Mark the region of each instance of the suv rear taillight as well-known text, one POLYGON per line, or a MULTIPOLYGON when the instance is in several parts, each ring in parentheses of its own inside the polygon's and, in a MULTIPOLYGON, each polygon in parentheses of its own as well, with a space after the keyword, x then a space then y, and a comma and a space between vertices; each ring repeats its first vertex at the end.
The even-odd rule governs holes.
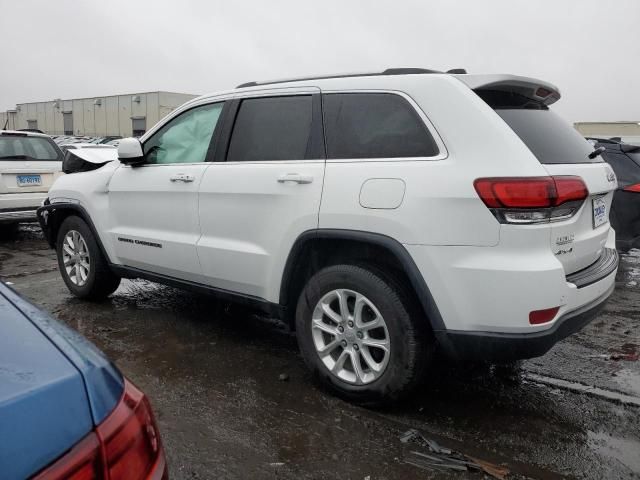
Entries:
POLYGON ((116 480, 167 479, 168 476, 158 430, 148 401, 144 394, 125 379, 125 389, 122 398, 111 414, 92 432, 62 457, 35 477, 34 480, 116 480))
POLYGON ((543 223, 562 220, 573 216, 581 206, 588 195, 588 190, 583 180, 576 176, 551 176, 547 177, 510 177, 482 178, 475 180, 474 186, 479 196, 500 223, 524 224, 543 223))
POLYGON ((623 188, 624 191, 639 193, 640 193, 640 183, 637 184, 629 185, 623 188))

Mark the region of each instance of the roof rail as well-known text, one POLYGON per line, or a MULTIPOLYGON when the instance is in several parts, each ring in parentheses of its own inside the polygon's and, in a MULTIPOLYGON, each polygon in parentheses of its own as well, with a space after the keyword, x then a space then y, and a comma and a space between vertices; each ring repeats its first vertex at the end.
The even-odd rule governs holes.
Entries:
MULTIPOLYGON (((347 78, 369 76, 396 75, 423 74, 444 73, 440 71, 421 68, 412 68, 389 68, 381 72, 346 74, 320 76, 293 78, 280 80, 261 82, 252 81, 238 85, 236 88, 243 88, 263 85, 267 85, 292 82, 297 81, 302 81, 328 79, 341 78, 347 78)), ((445 73, 465 73, 467 72, 462 69, 453 69, 445 73)))

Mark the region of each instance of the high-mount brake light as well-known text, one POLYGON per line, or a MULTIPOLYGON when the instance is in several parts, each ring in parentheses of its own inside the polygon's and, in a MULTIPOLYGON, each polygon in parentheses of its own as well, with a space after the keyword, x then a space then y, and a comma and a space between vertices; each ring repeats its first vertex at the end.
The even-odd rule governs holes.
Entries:
POLYGON ((546 177, 498 177, 477 179, 474 184, 477 193, 499 222, 504 223, 525 224, 542 223, 569 218, 575 214, 588 196, 588 190, 583 180, 576 176, 548 176, 546 177))
POLYGON ((164 480, 168 478, 164 456, 156 423, 149 403, 144 394, 129 382, 125 380, 125 388, 123 396, 111 414, 93 431, 56 462, 34 477, 34 480, 102 480, 164 480))

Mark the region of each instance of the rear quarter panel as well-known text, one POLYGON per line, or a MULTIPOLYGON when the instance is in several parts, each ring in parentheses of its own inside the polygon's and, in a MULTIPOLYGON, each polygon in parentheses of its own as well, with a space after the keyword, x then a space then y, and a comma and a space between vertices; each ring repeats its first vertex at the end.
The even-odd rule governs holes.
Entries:
MULTIPOLYGON (((529 176, 546 175, 545 171, 516 135, 491 108, 466 86, 451 76, 441 75, 417 75, 399 78, 385 77, 375 79, 376 91, 385 90, 402 92, 410 98, 425 122, 433 125, 433 134, 438 135, 447 149, 441 159, 390 159, 328 160, 319 221, 320 228, 339 228, 369 231, 390 236, 405 244, 494 246, 500 241, 500 225, 479 198, 473 186, 474 180, 480 177, 501 176, 529 176), (364 208, 359 201, 360 188, 370 178, 396 178, 405 181, 406 190, 402 204, 396 209, 378 209, 364 208)), ((323 91, 349 91, 345 86, 325 87, 323 91)))

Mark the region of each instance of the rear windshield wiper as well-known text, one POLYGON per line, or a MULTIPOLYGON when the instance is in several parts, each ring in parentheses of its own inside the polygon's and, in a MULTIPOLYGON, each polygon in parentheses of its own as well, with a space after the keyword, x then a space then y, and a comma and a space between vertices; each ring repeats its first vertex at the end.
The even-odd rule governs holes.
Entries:
POLYGON ((602 146, 601 146, 597 148, 592 152, 588 154, 588 158, 590 159, 594 159, 599 156, 606 151, 606 148, 602 146))

